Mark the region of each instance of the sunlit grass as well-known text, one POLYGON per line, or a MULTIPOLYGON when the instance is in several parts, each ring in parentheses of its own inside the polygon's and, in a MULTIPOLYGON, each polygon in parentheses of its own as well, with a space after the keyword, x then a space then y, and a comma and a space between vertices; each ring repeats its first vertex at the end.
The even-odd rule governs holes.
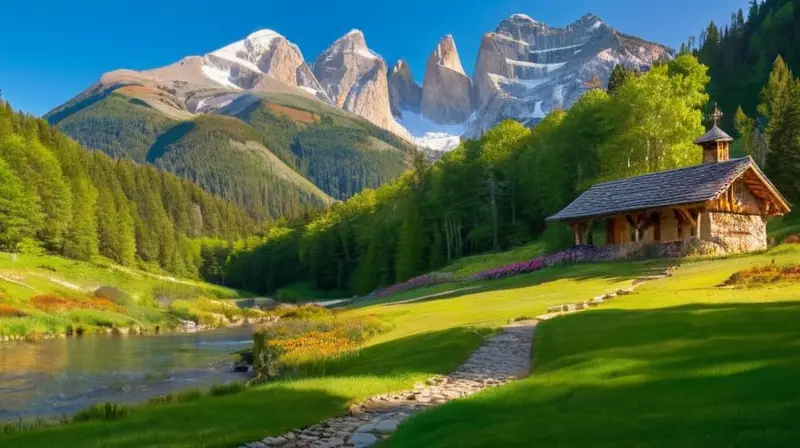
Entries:
MULTIPOLYGON (((325 364, 324 375, 280 381, 223 397, 202 397, 192 402, 173 402, 137 408, 119 421, 86 422, 6 437, 0 442, 9 446, 188 446, 226 447, 256 440, 319 421, 326 417, 344 414, 348 405, 372 395, 406 388, 433 375, 450 373, 472 353, 486 336, 511 320, 544 312, 549 304, 586 300, 596 295, 630 285, 632 280, 664 264, 613 263, 553 267, 533 274, 476 284, 484 289, 399 304, 391 299, 420 298, 431 291, 415 291, 414 294, 390 299, 390 301, 337 312, 337 319, 372 317, 388 323, 393 328, 385 333, 374 336, 352 356, 334 358, 325 364)), ((445 288, 459 288, 459 285, 440 285, 445 288)))
POLYGON ((59 336, 79 330, 83 333, 106 332, 112 328, 123 329, 174 325, 178 321, 166 313, 168 306, 159 306, 158 299, 166 297, 191 302, 201 296, 224 299, 238 297, 239 293, 233 290, 192 280, 180 279, 114 265, 103 260, 84 262, 49 255, 43 256, 0 253, 0 305, 7 309, 15 308, 19 313, 0 313, 0 338, 23 337, 34 339, 45 336, 59 336), (99 289, 103 294, 95 294, 99 289))
POLYGON ((466 278, 472 275, 487 269, 499 267, 509 264, 531 260, 543 254, 544 252, 544 244, 539 241, 507 251, 477 255, 461 258, 440 271, 453 273, 458 278, 466 278))
POLYGON ((673 277, 644 284, 635 294, 619 298, 596 309, 539 324, 534 353, 535 374, 529 379, 427 412, 405 423, 385 446, 467 447, 506 446, 622 447, 627 446, 796 446, 800 440, 800 387, 794 379, 800 370, 800 325, 800 295, 797 287, 790 284, 772 284, 758 288, 736 289, 719 287, 731 274, 767 263, 790 264, 800 262, 800 246, 780 246, 763 255, 685 263, 673 277))

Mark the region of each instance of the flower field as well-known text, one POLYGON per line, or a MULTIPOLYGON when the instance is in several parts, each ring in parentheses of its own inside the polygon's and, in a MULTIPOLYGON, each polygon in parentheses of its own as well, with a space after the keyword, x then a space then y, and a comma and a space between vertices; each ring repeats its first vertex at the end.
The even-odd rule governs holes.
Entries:
POLYGON ((302 306, 296 313, 287 315, 276 323, 264 326, 254 334, 254 368, 260 377, 271 377, 313 373, 324 373, 326 364, 330 361, 357 353, 358 348, 371 338, 390 329, 388 324, 374 316, 343 318, 324 308, 313 306, 302 306))

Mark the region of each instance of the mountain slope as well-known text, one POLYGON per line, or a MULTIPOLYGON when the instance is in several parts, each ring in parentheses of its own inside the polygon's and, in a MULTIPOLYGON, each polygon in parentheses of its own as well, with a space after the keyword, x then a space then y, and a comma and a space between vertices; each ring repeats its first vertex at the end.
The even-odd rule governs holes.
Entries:
POLYGON ((328 196, 270 152, 261 142, 261 137, 253 128, 234 118, 210 115, 179 123, 161 135, 151 148, 147 156, 147 162, 193 181, 205 189, 237 204, 259 217, 297 216, 310 209, 322 208, 332 203, 328 196))
POLYGON ((375 126, 367 121, 324 104, 301 105, 291 102, 294 98, 277 95, 263 95, 240 99, 218 112, 239 118, 259 131, 273 152, 287 164, 294 167, 328 194, 337 199, 345 199, 367 188, 375 188, 399 176, 407 166, 406 159, 413 148, 391 133, 375 126))
POLYGON ((71 101, 47 114, 49 121, 88 147, 101 150, 116 158, 129 158, 140 163, 151 163, 192 180, 207 189, 244 207, 255 217, 266 218, 294 215, 330 204, 332 196, 342 200, 367 187, 375 187, 398 176, 405 168, 407 155, 415 149, 403 140, 363 119, 322 101, 301 89, 267 77, 261 80, 259 89, 246 91, 216 86, 202 78, 205 60, 188 58, 171 66, 147 72, 117 71, 104 75, 98 83, 71 101), (318 127, 326 125, 326 140, 304 151, 303 143, 314 139, 298 137, 310 127, 318 127), (327 188, 325 193, 303 176, 312 172, 310 179, 327 188), (331 165, 332 154, 339 154, 331 165), (325 150, 335 151, 330 155, 323 154, 325 150), (334 165, 341 169, 337 172, 332 169, 334 165))

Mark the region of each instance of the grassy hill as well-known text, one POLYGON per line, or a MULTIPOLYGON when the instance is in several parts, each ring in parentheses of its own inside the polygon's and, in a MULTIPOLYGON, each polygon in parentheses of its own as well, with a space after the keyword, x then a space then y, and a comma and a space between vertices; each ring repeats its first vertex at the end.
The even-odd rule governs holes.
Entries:
POLYGON ((385 446, 475 446, 527 446, 539 444, 569 447, 596 446, 793 446, 800 442, 800 434, 795 423, 800 416, 800 389, 794 380, 800 368, 796 345, 800 342, 798 286, 796 277, 746 288, 722 286, 732 274, 759 265, 797 265, 800 260, 800 246, 780 246, 765 254, 721 260, 684 263, 673 277, 643 285, 635 295, 627 296, 595 310, 542 323, 538 328, 534 359, 536 371, 529 379, 462 401, 451 403, 409 421, 385 446), (580 431, 573 430, 575 422, 580 422, 580 431))
POLYGON ((35 256, 0 252, 0 339, 26 338, 31 339, 80 333, 90 333, 154 331, 156 326, 166 330, 178 326, 181 319, 193 319, 211 325, 223 323, 215 320, 213 314, 229 315, 225 319, 242 317, 242 310, 223 301, 240 297, 239 292, 219 286, 131 269, 100 261, 93 263, 72 260, 54 256, 35 256))

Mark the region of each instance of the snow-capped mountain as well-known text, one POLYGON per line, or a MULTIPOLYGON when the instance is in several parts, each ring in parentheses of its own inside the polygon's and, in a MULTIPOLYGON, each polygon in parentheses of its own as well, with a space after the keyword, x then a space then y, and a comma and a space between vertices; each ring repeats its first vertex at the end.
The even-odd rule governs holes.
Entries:
POLYGON ((204 75, 221 86, 236 89, 257 89, 266 77, 300 88, 324 101, 331 102, 330 98, 321 86, 306 63, 298 46, 289 41, 283 36, 272 30, 262 30, 253 33, 245 38, 205 55, 202 70, 204 75))
POLYGON ((503 21, 495 32, 484 35, 473 76, 477 104, 475 120, 470 123, 466 135, 470 137, 478 136, 504 118, 513 118, 526 123, 536 122, 554 108, 568 108, 586 91, 591 80, 596 77, 605 85, 615 65, 620 64, 647 70, 654 62, 670 56, 666 47, 619 33, 591 13, 564 28, 554 28, 521 14, 516 14, 503 21))
POLYGON ((495 31, 484 35, 471 80, 464 73, 452 36, 443 38, 429 58, 422 88, 422 98, 420 110, 408 106, 408 98, 393 95, 392 109, 399 122, 407 128, 419 145, 435 150, 448 150, 457 146, 461 138, 476 138, 503 119, 514 119, 527 124, 534 124, 555 108, 569 108, 589 87, 589 83, 596 77, 605 85, 615 65, 620 64, 645 70, 659 60, 670 57, 666 47, 619 33, 591 13, 564 28, 551 27, 523 14, 515 14, 502 22, 495 31))
POLYGON ((414 78, 408 62, 401 60, 389 71, 385 59, 368 47, 364 33, 354 29, 337 40, 310 64, 305 59, 299 47, 274 30, 261 30, 203 56, 189 56, 169 66, 141 72, 119 70, 105 74, 98 85, 146 85, 150 90, 140 95, 148 104, 173 118, 186 119, 198 114, 215 113, 232 104, 241 106, 240 98, 259 91, 290 93, 321 101, 361 116, 372 123, 424 148, 445 151, 457 147, 462 137, 475 138, 505 118, 515 119, 527 124, 535 123, 555 108, 568 107, 588 89, 587 84, 597 76, 605 84, 616 63, 643 69, 670 55, 666 47, 620 33, 590 13, 564 28, 551 27, 522 14, 515 14, 501 22, 495 31, 483 35, 472 78, 465 72, 452 35, 443 37, 429 54, 421 86, 414 78), (170 84, 168 97, 156 92, 166 84, 170 84))

